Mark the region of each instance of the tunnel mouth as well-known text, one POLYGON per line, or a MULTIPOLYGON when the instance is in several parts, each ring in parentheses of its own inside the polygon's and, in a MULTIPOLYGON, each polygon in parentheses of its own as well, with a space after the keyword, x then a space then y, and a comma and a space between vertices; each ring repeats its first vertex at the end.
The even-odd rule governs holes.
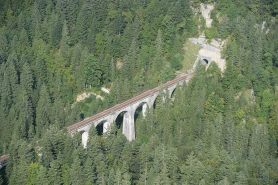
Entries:
POLYGON ((210 62, 206 59, 201 60, 204 62, 202 63, 208 65, 209 63, 210 62))

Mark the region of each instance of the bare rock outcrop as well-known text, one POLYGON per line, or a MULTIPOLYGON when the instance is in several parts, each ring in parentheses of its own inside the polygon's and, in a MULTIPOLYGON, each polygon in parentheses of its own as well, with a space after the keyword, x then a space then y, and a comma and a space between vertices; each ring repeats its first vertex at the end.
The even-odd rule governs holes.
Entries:
POLYGON ((206 21, 206 27, 209 28, 210 28, 212 23, 213 19, 210 18, 210 14, 213 9, 214 9, 214 5, 212 4, 205 4, 201 3, 200 6, 200 11, 202 15, 206 21))

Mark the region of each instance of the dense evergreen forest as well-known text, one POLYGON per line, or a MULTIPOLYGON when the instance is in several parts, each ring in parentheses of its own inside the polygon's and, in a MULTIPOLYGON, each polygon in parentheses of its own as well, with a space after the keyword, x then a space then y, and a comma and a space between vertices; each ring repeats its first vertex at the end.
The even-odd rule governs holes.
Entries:
POLYGON ((10 154, 7 166, 1 169, 0 184, 18 185, 65 184, 79 185, 88 184, 195 184, 199 185, 212 184, 251 184, 278 184, 277 140, 278 136, 278 22, 278 2, 274 0, 200 0, 47 0, 1 0, 0 8, 0 154, 10 154), (136 120, 136 139, 129 142, 114 123, 108 132, 101 137, 95 128, 91 128, 87 149, 82 148, 80 133, 76 133, 73 137, 66 133, 65 127, 127 99, 143 91, 159 85, 175 77, 175 71, 180 69, 183 55, 182 45, 190 37, 197 36, 203 31, 208 39, 220 38, 228 41, 222 54, 226 61, 226 70, 223 74, 215 63, 206 70, 203 65, 198 67, 192 80, 187 84, 175 90, 174 97, 163 102, 161 96, 156 100, 155 107, 149 109, 145 118, 140 114, 136 120), (110 94, 101 100, 91 97, 82 102, 75 104, 76 95, 85 91, 98 91, 102 85, 111 89, 110 94), (203 17, 193 12, 202 3, 215 3, 215 9, 210 13, 213 20, 211 28, 205 28, 203 17))

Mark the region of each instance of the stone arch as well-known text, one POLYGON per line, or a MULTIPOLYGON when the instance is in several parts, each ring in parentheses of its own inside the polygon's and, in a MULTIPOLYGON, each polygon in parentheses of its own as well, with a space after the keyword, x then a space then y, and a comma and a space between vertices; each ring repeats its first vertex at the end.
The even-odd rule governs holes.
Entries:
POLYGON ((146 102, 149 108, 153 108, 155 102, 159 94, 160 93, 156 93, 151 96, 147 98, 149 99, 146 101, 146 102))
POLYGON ((177 88, 174 88, 172 92, 170 92, 172 93, 168 95, 170 96, 168 97, 173 98, 174 93, 175 93, 177 88))
POLYGON ((135 110, 135 114, 134 117, 136 118, 139 113, 142 112, 144 118, 146 115, 147 107, 149 107, 150 108, 148 103, 145 101, 143 101, 139 104, 138 105, 135 110))
POLYGON ((101 121, 96 125, 96 129, 98 133, 98 135, 103 135, 103 133, 106 133, 108 129, 109 128, 111 123, 107 120, 106 119, 101 121))
POLYGON ((174 85, 168 88, 169 94, 169 98, 172 98, 173 92, 176 90, 177 84, 174 85))
POLYGON ((111 124, 112 123, 106 120, 103 124, 103 133, 106 133, 110 128, 111 124))
POLYGON ((158 104, 157 103, 159 102, 157 102, 159 98, 162 102, 161 101, 162 105, 164 100, 165 102, 165 98, 163 94, 165 92, 162 92, 162 94, 160 93, 156 96, 155 96, 153 100, 153 105, 152 103, 154 110, 158 104))
POLYGON ((89 136, 89 133, 87 131, 81 130, 83 131, 80 131, 82 138, 82 144, 84 148, 87 148, 87 144, 89 136))
POLYGON ((126 111, 122 111, 117 113, 114 115, 114 117, 115 123, 117 128, 119 129, 123 127, 123 118, 126 111))
POLYGON ((135 140, 135 130, 134 119, 134 115, 135 111, 129 110, 124 110, 120 112, 119 113, 116 117, 116 119, 118 118, 120 114, 123 114, 122 127, 122 133, 126 136, 129 141, 133 140, 134 138, 135 140))

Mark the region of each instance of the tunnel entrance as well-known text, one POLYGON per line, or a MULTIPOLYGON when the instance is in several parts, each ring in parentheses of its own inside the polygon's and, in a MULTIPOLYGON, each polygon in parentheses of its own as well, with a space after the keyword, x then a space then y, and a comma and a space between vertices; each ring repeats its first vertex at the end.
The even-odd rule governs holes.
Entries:
POLYGON ((204 65, 208 65, 209 63, 210 62, 206 59, 204 59, 202 60, 204 65))

